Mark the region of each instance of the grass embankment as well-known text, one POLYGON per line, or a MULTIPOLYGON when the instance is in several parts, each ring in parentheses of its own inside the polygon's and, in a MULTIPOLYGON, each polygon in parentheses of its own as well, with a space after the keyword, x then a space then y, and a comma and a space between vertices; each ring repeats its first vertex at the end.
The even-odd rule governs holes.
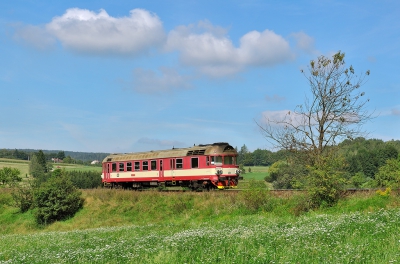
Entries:
POLYGON ((98 189, 83 192, 86 201, 83 209, 72 219, 43 227, 35 226, 32 212, 20 214, 17 209, 7 204, 10 198, 5 194, 0 195, 0 223, 1 229, 0 242, 0 262, 13 263, 62 263, 264 263, 389 263, 400 259, 400 209, 400 198, 393 194, 386 196, 370 193, 357 194, 342 200, 337 206, 295 216, 297 208, 303 198, 300 193, 289 197, 274 197, 268 192, 257 190, 237 193, 220 191, 205 193, 182 193, 140 192, 98 189))

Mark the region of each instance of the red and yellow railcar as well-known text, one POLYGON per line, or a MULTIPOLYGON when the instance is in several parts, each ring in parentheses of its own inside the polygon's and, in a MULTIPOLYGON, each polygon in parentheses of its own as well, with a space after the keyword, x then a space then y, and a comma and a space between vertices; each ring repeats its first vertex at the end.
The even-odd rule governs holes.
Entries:
POLYGON ((227 143, 215 143, 213 144, 200 145, 187 148, 175 148, 166 150, 120 154, 112 154, 106 157, 103 161, 102 181, 105 186, 119 188, 130 188, 137 189, 149 187, 160 187, 177 186, 188 187, 194 189, 211 189, 216 188, 221 189, 238 187, 237 186, 240 175, 240 170, 236 163, 237 157, 237 152, 232 146, 227 143))

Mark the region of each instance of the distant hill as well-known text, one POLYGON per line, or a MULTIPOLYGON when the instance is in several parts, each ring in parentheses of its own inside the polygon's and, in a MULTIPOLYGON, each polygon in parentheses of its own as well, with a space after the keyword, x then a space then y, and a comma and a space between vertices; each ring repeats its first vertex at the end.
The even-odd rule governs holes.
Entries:
MULTIPOLYGON (((82 162, 89 161, 98 160, 101 162, 105 157, 109 155, 109 153, 104 153, 82 152, 67 151, 59 150, 42 150, 45 155, 50 157, 50 159, 53 155, 55 158, 58 153, 63 151, 65 155, 65 157, 70 156, 72 159, 77 160, 84 161, 82 162)), ((24 154, 27 154, 40 151, 37 149, 0 149, 0 157, 14 158, 25 159, 24 154)))

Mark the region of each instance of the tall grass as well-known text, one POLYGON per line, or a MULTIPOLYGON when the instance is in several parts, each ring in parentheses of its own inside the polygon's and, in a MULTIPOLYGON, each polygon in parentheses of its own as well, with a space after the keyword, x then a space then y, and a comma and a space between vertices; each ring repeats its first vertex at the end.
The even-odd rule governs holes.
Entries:
POLYGON ((0 263, 7 263, 393 263, 400 258, 398 233, 400 228, 397 220, 400 216, 398 208, 391 210, 379 210, 369 214, 354 212, 356 213, 334 215, 324 214, 303 216, 291 221, 259 215, 237 216, 224 221, 208 221, 190 226, 171 223, 165 223, 111 227, 63 232, 47 232, 28 235, 0 235, 0 263))
POLYGON ((275 195, 261 188, 235 193, 230 191, 169 193, 153 191, 136 192, 132 191, 97 189, 83 191, 85 201, 84 208, 71 219, 46 226, 36 226, 32 211, 22 214, 12 205, 6 193, 0 192, 0 263, 182 263, 391 263, 400 258, 400 222, 399 197, 394 194, 385 196, 373 192, 352 195, 342 200, 334 207, 299 213, 295 211, 307 197, 300 192, 292 195, 275 195))

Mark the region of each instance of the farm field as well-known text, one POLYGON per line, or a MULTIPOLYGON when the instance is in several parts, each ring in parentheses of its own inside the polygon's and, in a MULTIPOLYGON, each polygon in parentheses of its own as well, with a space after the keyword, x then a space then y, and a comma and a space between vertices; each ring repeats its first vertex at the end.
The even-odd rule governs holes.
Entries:
POLYGON ((29 161, 19 160, 14 159, 10 159, 0 158, 0 169, 5 167, 9 167, 19 169, 21 173, 20 176, 25 179, 29 172, 29 161))
POLYGON ((0 226, 4 227, 0 235, 0 263, 395 263, 400 257, 400 211, 398 207, 400 199, 397 195, 383 196, 372 193, 346 198, 335 207, 306 213, 296 216, 292 212, 299 197, 281 198, 272 197, 265 192, 264 201, 255 206, 256 199, 248 198, 261 192, 235 193, 221 191, 206 193, 178 193, 140 192, 98 189, 83 191, 86 201, 83 209, 72 219, 43 227, 34 226, 32 212, 20 214, 13 208, 7 205, 7 197, 0 195, 0 226))
MULTIPOLYGON (((19 169, 21 171, 21 175, 20 176, 24 178, 28 175, 29 171, 29 161, 12 159, 8 159, 0 158, 0 168, 6 167, 10 167, 19 169)), ((68 171, 70 170, 89 171, 89 170, 93 171, 93 170, 101 172, 103 168, 96 166, 88 166, 77 164, 71 164, 53 163, 49 163, 54 168, 52 169, 59 168, 64 169, 68 171)))
POLYGON ((250 180, 250 179, 257 180, 264 180, 264 179, 268 174, 268 168, 270 167, 262 166, 251 166, 249 167, 245 167, 246 173, 242 175, 245 178, 243 179, 250 180), (249 173, 249 169, 251 170, 249 173))

